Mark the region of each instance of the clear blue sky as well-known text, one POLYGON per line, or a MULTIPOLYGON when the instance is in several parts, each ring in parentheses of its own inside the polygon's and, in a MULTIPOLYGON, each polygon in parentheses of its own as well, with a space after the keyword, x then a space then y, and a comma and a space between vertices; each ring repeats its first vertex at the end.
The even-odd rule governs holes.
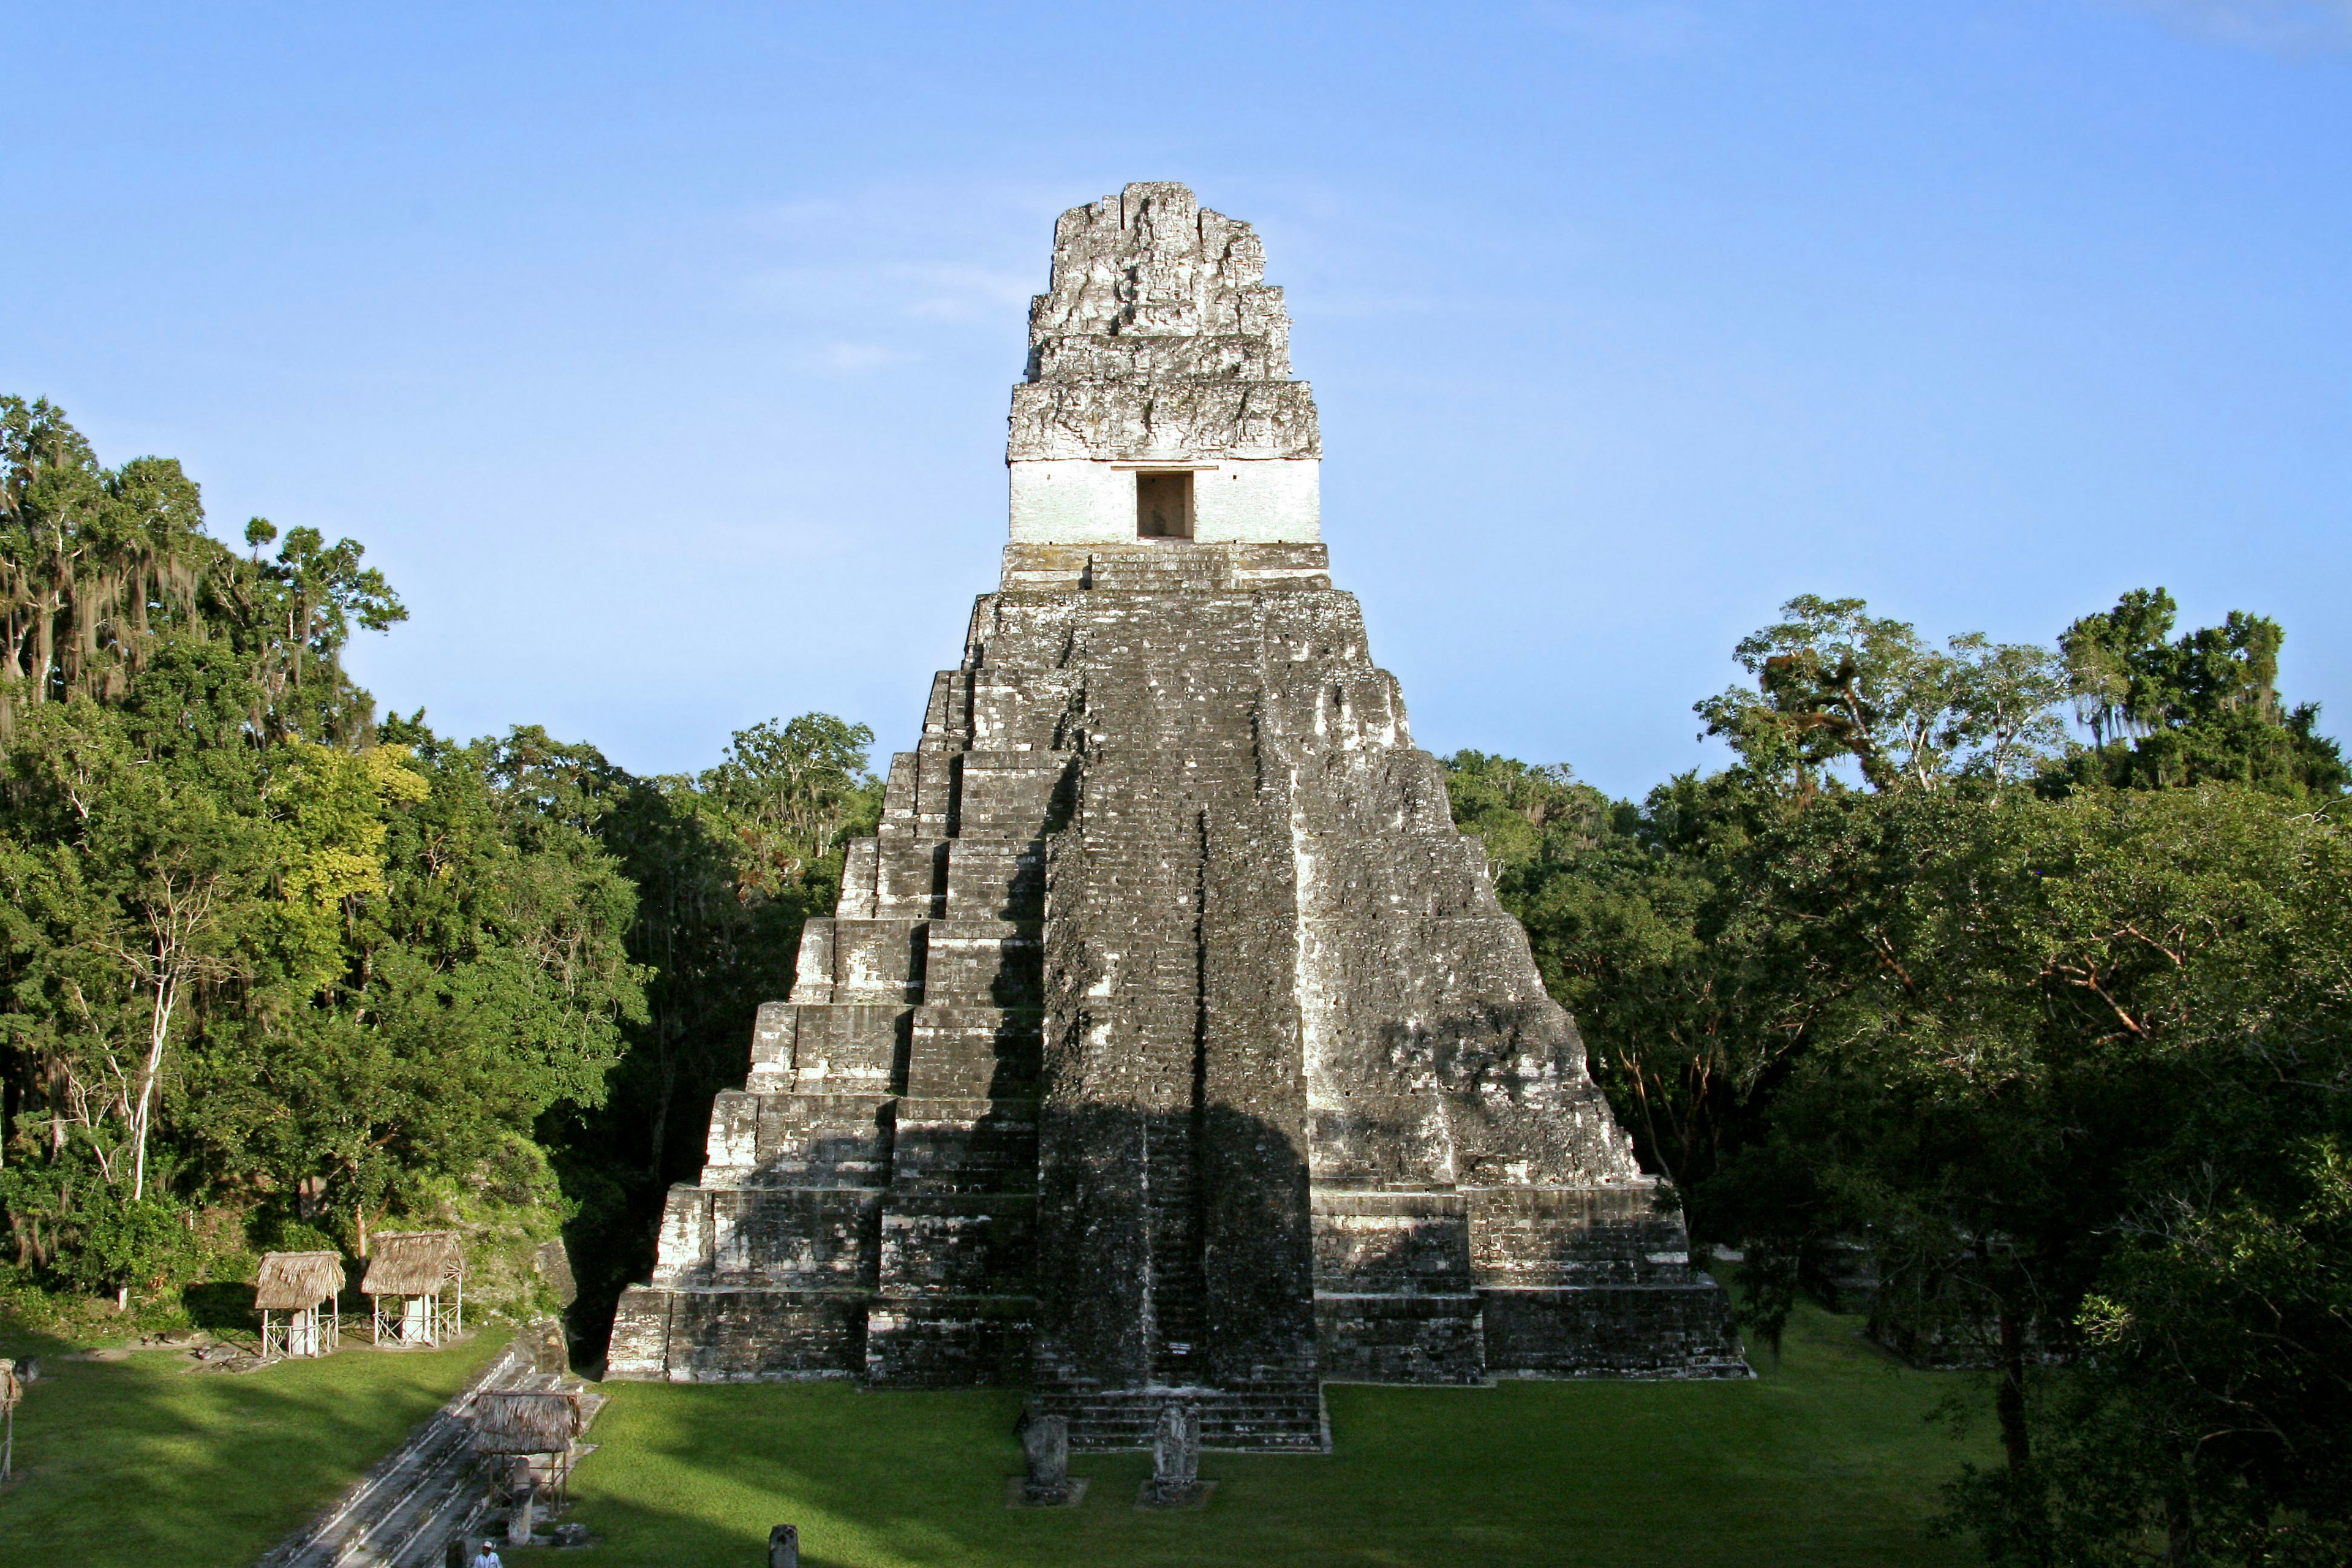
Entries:
POLYGON ((16 0, 0 32, 0 153, 13 237, 0 255, 0 389, 58 399, 111 461, 153 450, 187 462, 225 538, 253 513, 359 538, 407 598, 414 619, 352 659, 383 702, 466 735, 535 721, 645 772, 707 765, 734 727, 818 707, 871 722, 886 750, 913 744, 930 671, 956 661, 971 595, 992 585, 1003 529, 1003 420, 1056 211, 1140 178, 1177 178, 1262 232, 1324 415, 1326 529, 1339 582, 1364 598, 1377 656, 1402 677, 1421 742, 1563 761, 1618 794, 1707 759, 1688 705, 1730 679, 1729 647, 1796 591, 1859 595, 1927 631, 2042 639, 2132 585, 2168 584, 2196 625, 2242 606, 2287 626, 2284 687, 2352 729, 2352 0, 1384 5, 44 5, 16 0))

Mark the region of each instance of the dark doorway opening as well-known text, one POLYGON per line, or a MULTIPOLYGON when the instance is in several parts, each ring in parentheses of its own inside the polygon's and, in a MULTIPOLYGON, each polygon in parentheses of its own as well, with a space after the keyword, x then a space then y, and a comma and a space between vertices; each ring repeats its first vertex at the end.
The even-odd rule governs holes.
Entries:
POLYGON ((1139 472, 1136 475, 1137 533, 1138 538, 1191 540, 1193 536, 1193 474, 1189 471, 1170 472, 1139 472))

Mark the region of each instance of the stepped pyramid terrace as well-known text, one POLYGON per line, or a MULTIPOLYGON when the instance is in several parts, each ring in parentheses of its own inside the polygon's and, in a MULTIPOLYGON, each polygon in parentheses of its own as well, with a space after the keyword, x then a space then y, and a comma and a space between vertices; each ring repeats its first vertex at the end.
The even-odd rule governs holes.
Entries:
POLYGON ((999 588, 976 601, 960 667, 934 678, 918 749, 892 759, 879 836, 853 847, 837 913, 808 922, 792 996, 761 1010, 745 1089, 718 1097, 701 1183, 670 1191, 653 1279, 624 1296, 609 1357, 614 1375, 703 1382, 851 1375, 890 1386, 1025 1384, 1081 1448, 1145 1447, 1163 1405, 1198 1405, 1208 1447, 1315 1451, 1326 1446, 1322 1381, 1471 1384, 1501 1376, 1748 1376, 1721 1288, 1693 1265, 1674 1194, 1643 1173, 1587 1069, 1574 1022, 1543 993, 1523 930, 1497 905, 1481 845, 1455 832, 1438 762, 1412 746, 1397 681, 1371 661, 1357 600, 1332 587, 1318 509, 1319 433, 1310 386, 1290 376, 1286 311, 1251 227, 1200 206, 1183 185, 1150 182, 1062 215, 1010 420, 1010 532, 999 588))

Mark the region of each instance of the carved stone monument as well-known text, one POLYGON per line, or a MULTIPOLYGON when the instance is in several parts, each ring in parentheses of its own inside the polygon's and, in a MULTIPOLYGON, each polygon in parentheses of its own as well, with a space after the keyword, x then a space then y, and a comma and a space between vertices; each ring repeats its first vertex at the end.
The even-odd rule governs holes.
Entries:
POLYGON ((1153 1473, 1140 1489, 1139 1501, 1149 1507, 1184 1507, 1201 1500, 1204 1491, 1198 1473, 1201 1442, 1200 1409, 1191 1404, 1169 1403, 1161 1406, 1152 1440, 1153 1473))
POLYGON ((836 916, 807 923, 792 997, 760 1011, 746 1089, 718 1097, 701 1183, 670 1191, 653 1281, 624 1295, 610 1352, 614 1375, 690 1381, 856 1375, 895 1386, 1025 1381, 1079 1449, 1147 1447, 1166 1407, 1193 1405, 1210 1447, 1319 1449, 1321 1380, 1469 1384, 1497 1376, 1747 1376, 1722 1290, 1691 1262, 1675 1195, 1643 1173, 1587 1070, 1574 1023, 1542 990, 1523 931, 1496 903, 1481 845, 1453 828, 1440 764, 1412 744, 1396 680, 1371 661, 1357 601, 1331 586, 1319 519, 1319 432, 1309 386, 1290 377, 1286 310, 1249 226, 1200 207, 1183 185, 1142 183, 1058 220, 1050 290, 1033 302, 1028 375, 1014 388, 1008 453, 1011 528, 1000 588, 976 602, 961 666, 936 677, 918 748, 893 758, 879 835, 852 847, 836 916))
POLYGON ((1022 1501, 1033 1507, 1059 1507, 1073 1502, 1076 1487, 1068 1474, 1068 1422, 1061 1415, 1033 1415, 1023 1423, 1021 1434, 1026 1470, 1022 1489, 1022 1501))

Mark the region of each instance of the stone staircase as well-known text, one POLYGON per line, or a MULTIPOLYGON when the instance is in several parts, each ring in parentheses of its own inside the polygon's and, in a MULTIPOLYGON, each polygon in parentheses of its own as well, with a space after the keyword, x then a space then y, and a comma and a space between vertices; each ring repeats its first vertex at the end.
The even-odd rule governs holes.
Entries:
MULTIPOLYGON (((534 1371, 530 1354, 520 1340, 507 1346, 462 1390, 320 1516, 275 1547, 260 1560, 259 1568, 439 1568, 450 1539, 484 1533, 494 1507, 489 1468, 473 1447, 473 1408, 481 1394, 493 1390, 582 1388, 576 1380, 534 1371)), ((591 1422, 605 1400, 591 1391, 583 1401, 583 1413, 591 1422)))
POLYGON ((998 590, 974 602, 960 666, 934 677, 917 748, 892 759, 877 834, 848 847, 837 910, 807 924, 790 999, 761 1009, 745 1089, 719 1098, 703 1182, 671 1192, 653 1279, 623 1296, 608 1363, 614 1375, 702 1381, 856 1375, 879 1384, 1027 1383, 1072 1418, 1080 1447, 1135 1446, 1176 1390, 1202 1404, 1213 1445, 1285 1449, 1320 1446, 1318 1378, 1465 1384, 1504 1375, 1706 1377, 1743 1371, 1725 1296, 1690 1260, 1678 1204, 1640 1167, 1587 1066, 1574 1022, 1545 992, 1524 931, 1498 903, 1482 848, 1454 829, 1443 764, 1412 743, 1400 686, 1371 657, 1360 605, 1332 586, 1319 525, 1319 436, 1311 387, 1289 374, 1286 313, 1254 234, 1172 184, 1147 182, 1061 216, 1050 289, 1032 301, 1030 362, 1008 424, 1009 533, 998 590))
POLYGON ((1071 1447, 1087 1452, 1150 1448, 1161 1409, 1171 1404, 1191 1405, 1200 1409, 1203 1447, 1235 1451, 1318 1453, 1329 1451, 1328 1420, 1319 1387, 1249 1392, 1202 1387, 1118 1391, 1041 1390, 1032 1402, 1043 1414, 1062 1415, 1068 1421, 1071 1447))

